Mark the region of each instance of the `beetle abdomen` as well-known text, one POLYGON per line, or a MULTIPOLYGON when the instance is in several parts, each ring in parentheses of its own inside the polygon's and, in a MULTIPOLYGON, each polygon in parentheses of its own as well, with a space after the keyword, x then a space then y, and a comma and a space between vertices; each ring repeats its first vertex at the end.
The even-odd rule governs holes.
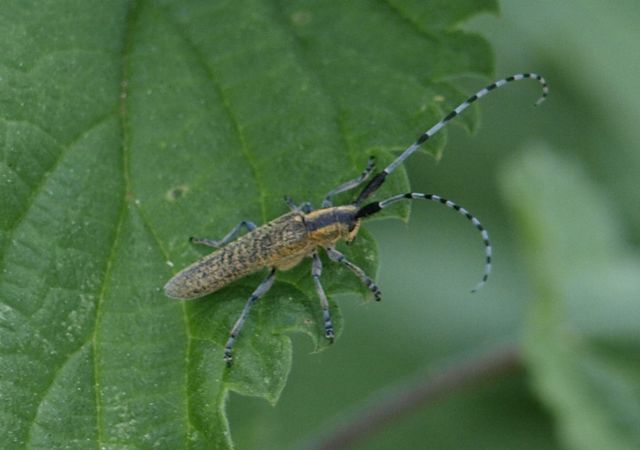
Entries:
POLYGON ((243 248, 239 246, 240 242, 236 241, 210 254, 187 267, 177 274, 164 286, 165 294, 170 297, 178 299, 191 299, 200 297, 216 291, 234 281, 257 271, 263 267, 257 260, 252 260, 246 257, 246 253, 243 248))
POLYGON ((290 213, 259 227, 234 241, 197 261, 176 274, 164 287, 166 296, 178 299, 194 299, 216 291, 236 280, 256 272, 266 267, 277 266, 279 261, 283 260, 283 255, 292 256, 297 255, 301 257, 309 251, 308 246, 307 231, 303 222, 296 213, 290 213))

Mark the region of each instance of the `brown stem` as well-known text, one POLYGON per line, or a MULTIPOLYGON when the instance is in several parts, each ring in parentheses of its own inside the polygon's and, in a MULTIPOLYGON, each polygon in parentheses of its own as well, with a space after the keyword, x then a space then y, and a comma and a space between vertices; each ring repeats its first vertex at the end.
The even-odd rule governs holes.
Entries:
POLYGON ((415 383, 396 391, 391 395, 376 404, 369 405, 345 424, 327 436, 323 436, 309 446, 309 450, 330 450, 351 448, 359 442, 369 438, 375 433, 402 417, 418 409, 428 407, 440 399, 454 394, 464 389, 513 373, 522 367, 520 351, 514 346, 498 348, 476 357, 456 363, 415 383))

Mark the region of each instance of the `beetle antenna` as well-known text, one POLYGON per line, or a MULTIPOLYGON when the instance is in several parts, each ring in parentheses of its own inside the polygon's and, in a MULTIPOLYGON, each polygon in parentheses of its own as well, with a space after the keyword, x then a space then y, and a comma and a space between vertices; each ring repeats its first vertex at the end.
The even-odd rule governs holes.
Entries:
POLYGON ((483 277, 479 283, 473 288, 471 292, 475 292, 484 286, 491 272, 492 262, 492 248, 487 231, 478 219, 464 208, 457 204, 449 200, 434 194, 428 194, 411 192, 409 193, 396 195, 382 201, 370 203, 360 208, 355 215, 358 220, 375 214, 386 207, 394 203, 404 200, 414 200, 419 199, 424 200, 428 200, 440 203, 458 212, 469 220, 481 234, 482 239, 485 246, 485 264, 483 277))
POLYGON ((472 104, 492 91, 514 81, 529 79, 537 80, 541 84, 542 90, 542 94, 535 103, 535 107, 543 102, 548 95, 549 89, 546 80, 542 76, 535 73, 520 73, 504 78, 493 83, 480 90, 459 105, 440 121, 424 133, 410 146, 381 172, 380 172, 370 181, 360 193, 353 205, 359 206, 363 201, 377 190, 384 182, 386 177, 401 164, 421 146, 445 126, 454 118, 460 114, 472 104))

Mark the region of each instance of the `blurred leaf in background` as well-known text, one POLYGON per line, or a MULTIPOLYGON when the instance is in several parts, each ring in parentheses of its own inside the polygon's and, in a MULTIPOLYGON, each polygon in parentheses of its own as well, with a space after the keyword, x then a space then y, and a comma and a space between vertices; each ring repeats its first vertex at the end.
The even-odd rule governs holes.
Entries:
POLYGON ((526 325, 525 346, 527 365, 543 401, 549 405, 557 416, 562 439, 571 449, 631 449, 640 447, 640 334, 637 327, 640 322, 640 257, 627 249, 616 220, 604 195, 586 176, 576 161, 555 156, 547 149, 527 148, 521 156, 506 167, 502 178, 505 194, 516 215, 526 248, 526 258, 530 266, 538 296, 526 325))

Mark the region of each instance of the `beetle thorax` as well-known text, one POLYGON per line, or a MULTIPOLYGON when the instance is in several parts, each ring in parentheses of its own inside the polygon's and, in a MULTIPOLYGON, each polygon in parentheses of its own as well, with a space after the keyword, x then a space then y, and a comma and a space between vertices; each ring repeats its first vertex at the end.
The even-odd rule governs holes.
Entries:
POLYGON ((350 205, 315 210, 304 216, 306 226, 309 233, 309 237, 320 245, 330 245, 342 239, 349 241, 354 239, 358 231, 360 224, 360 220, 356 218, 357 207, 350 205))

